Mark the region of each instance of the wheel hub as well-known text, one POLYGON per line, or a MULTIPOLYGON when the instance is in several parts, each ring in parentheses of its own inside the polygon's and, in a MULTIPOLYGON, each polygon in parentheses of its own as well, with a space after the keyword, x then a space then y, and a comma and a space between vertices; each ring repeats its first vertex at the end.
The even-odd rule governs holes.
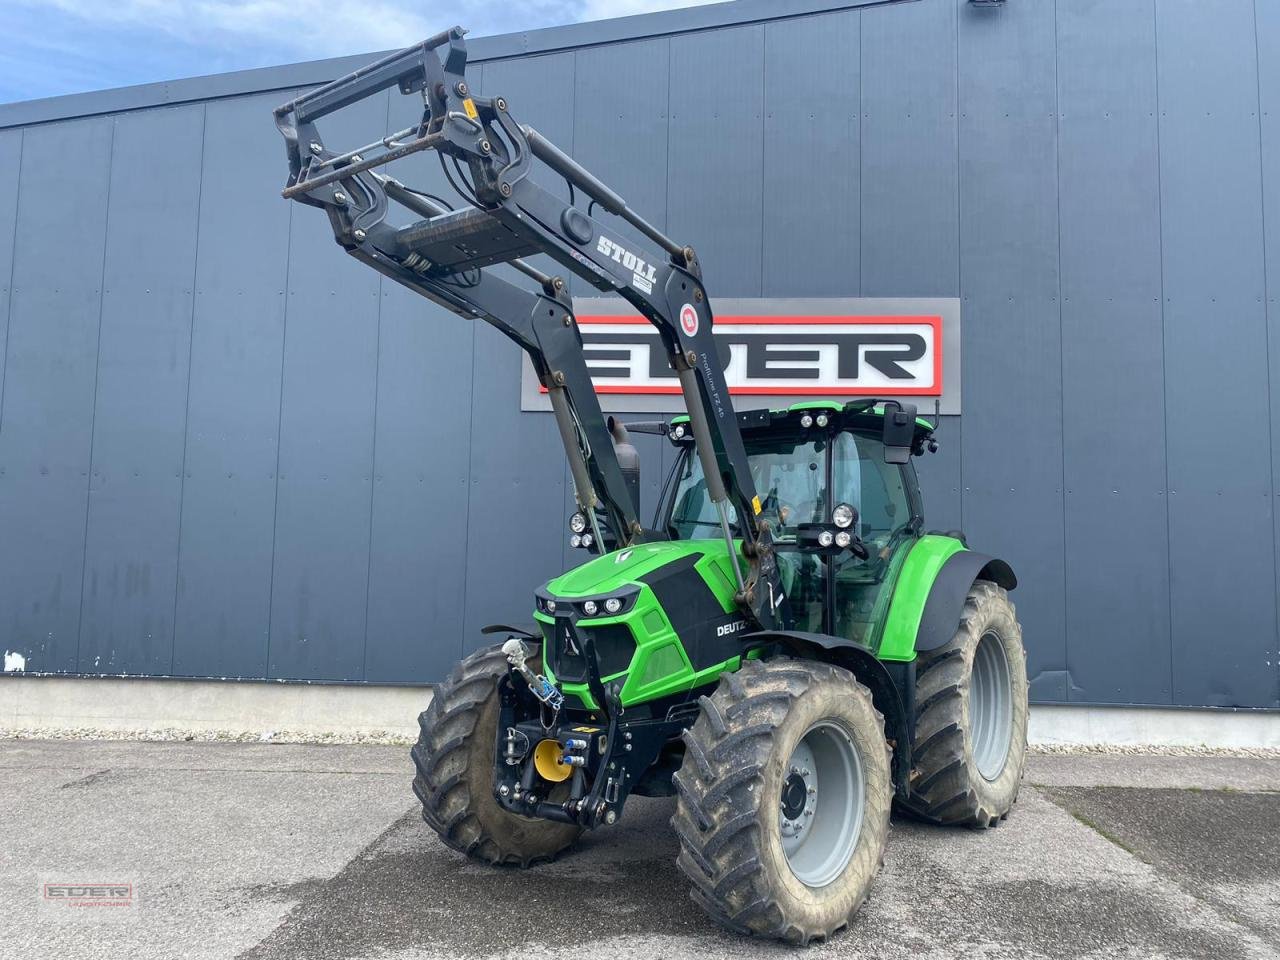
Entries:
POLYGON ((791 772, 783 786, 781 804, 784 820, 797 820, 802 814, 805 808, 808 795, 808 786, 803 776, 797 772, 791 772))
POLYGON ((973 758, 981 776, 988 781, 995 781, 1004 770, 1009 755, 1012 737, 1012 688, 1009 664, 999 637, 989 631, 980 638, 973 662, 969 694, 969 705, 973 758))
POLYGON ((825 720, 814 725, 796 746, 788 762, 780 797, 780 831, 783 850, 792 871, 801 882, 811 887, 823 887, 835 880, 845 869, 857 843, 863 815, 865 785, 860 757, 845 729, 825 720))

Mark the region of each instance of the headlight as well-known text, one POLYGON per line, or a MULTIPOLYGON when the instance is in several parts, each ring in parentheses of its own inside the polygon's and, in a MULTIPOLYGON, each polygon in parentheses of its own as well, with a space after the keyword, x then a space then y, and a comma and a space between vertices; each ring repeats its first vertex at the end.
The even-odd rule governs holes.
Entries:
POLYGON ((572 548, 579 548, 582 544, 582 538, 579 534, 572 534, 569 541, 572 548))
POLYGON ((841 503, 836 506, 833 511, 832 518, 836 526, 843 529, 848 528, 853 524, 855 516, 855 512, 853 507, 846 503, 841 503))
POLYGON ((592 534, 586 533, 581 536, 580 544, 581 542, 581 547, 590 549, 594 541, 592 534))
POLYGON ((673 432, 673 436, 678 440, 684 438, 686 431, 684 424, 679 424, 674 427, 673 432))
POLYGON ((830 547, 834 541, 834 537, 831 531, 824 529, 818 534, 818 542, 821 547, 830 547))
POLYGON ((582 606, 583 612, 588 616, 594 616, 598 611, 598 604, 593 600, 586 600, 582 606))
POLYGON ((545 608, 548 613, 554 614, 556 610, 556 601, 551 599, 545 600, 545 608))
POLYGON ((845 530, 840 530, 835 536, 835 544, 843 549, 849 547, 852 538, 849 532, 845 530))
POLYGON ((814 421, 812 416, 806 413, 800 419, 800 424, 803 428, 807 429, 813 426, 814 421))
POLYGON ((572 533, 577 534, 581 534, 585 532, 588 526, 587 519, 581 512, 574 512, 569 519, 569 526, 572 533))
POLYGON ((614 597, 612 597, 605 600, 604 605, 606 611, 610 614, 616 614, 621 610, 623 603, 621 599, 614 597))
POLYGON ((825 414, 819 414, 816 419, 816 423, 818 427, 823 428, 827 426, 829 421, 829 417, 825 414))

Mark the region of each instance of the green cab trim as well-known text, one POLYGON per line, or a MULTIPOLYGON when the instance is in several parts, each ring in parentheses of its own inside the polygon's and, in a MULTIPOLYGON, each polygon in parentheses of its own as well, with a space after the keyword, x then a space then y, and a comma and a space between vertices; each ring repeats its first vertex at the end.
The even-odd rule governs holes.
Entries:
POLYGON ((794 403, 785 409, 789 412, 796 412, 810 410, 824 410, 834 412, 840 412, 843 408, 843 404, 838 402, 825 400, 813 400, 794 403))
POLYGON ((916 657, 915 645, 921 618, 933 584, 944 563, 953 555, 964 550, 964 545, 955 538, 937 535, 926 535, 915 543, 906 557, 896 583, 876 655, 879 660, 910 661, 916 657))

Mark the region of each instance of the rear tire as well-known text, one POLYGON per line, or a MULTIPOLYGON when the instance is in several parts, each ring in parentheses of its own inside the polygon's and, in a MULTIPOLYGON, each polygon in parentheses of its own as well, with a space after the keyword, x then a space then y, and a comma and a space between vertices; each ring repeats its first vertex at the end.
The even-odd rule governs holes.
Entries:
POLYGON ((687 754, 674 780, 679 801, 672 822, 681 843, 677 864, 692 884, 691 896, 713 919, 733 931, 802 944, 824 939, 845 926, 867 899, 872 882, 883 861, 892 795, 889 753, 880 716, 868 690, 844 669, 818 662, 778 660, 768 662, 746 661, 737 673, 725 674, 713 696, 701 698, 702 713, 683 735, 687 754))
POLYGON ((1028 687, 1020 624, 1006 591, 994 583, 978 579, 968 593, 958 629, 948 644, 920 656, 916 676, 916 726, 910 799, 904 804, 911 813, 933 823, 983 828, 994 827, 1007 816, 1019 793, 1025 761, 1028 711, 1028 687))
POLYGON ((473 858, 490 864, 526 867, 553 858, 573 844, 583 830, 576 826, 518 816, 501 808, 492 793, 498 709, 497 682, 507 671, 507 659, 498 646, 481 649, 460 662, 437 690, 428 708, 419 717, 420 737, 410 753, 417 769, 412 788, 422 803, 424 819, 447 845, 473 858))

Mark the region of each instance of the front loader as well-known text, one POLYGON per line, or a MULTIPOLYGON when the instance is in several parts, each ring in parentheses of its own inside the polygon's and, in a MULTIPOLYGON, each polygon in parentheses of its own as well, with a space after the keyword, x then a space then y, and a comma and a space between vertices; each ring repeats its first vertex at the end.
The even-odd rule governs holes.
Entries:
POLYGON ((1021 631, 1007 594, 1017 583, 1006 562, 969 550, 962 533, 927 533, 912 459, 937 446, 932 424, 896 401, 810 402, 775 410, 735 411, 713 340, 713 318, 697 255, 634 212, 617 193, 513 114, 504 96, 482 97, 467 86, 464 32, 456 27, 292 100, 274 111, 291 165, 284 196, 324 210, 337 242, 354 257, 440 305, 495 326, 524 349, 550 399, 572 475, 578 509, 569 519, 570 543, 595 555, 534 591, 531 624, 484 628, 499 641, 464 658, 434 694, 412 753, 424 819, 448 845, 486 863, 527 867, 561 854, 586 830, 616 824, 631 796, 676 796, 673 824, 693 899, 730 930, 803 944, 844 928, 865 900, 883 858, 891 807, 937 823, 986 828, 1007 817, 1021 783, 1026 744, 1027 686, 1021 631), (625 301, 656 326, 688 411, 667 421, 623 424, 601 413, 564 278, 528 262, 535 253, 625 301), (324 145, 317 121, 390 88, 423 102, 420 122, 372 143, 338 152, 324 145), (658 433, 675 447, 676 461, 650 527, 640 520, 634 432, 658 433), (379 167, 433 150, 458 196, 457 206, 393 178, 379 167), (534 182, 535 159, 569 183, 567 201, 534 182))

